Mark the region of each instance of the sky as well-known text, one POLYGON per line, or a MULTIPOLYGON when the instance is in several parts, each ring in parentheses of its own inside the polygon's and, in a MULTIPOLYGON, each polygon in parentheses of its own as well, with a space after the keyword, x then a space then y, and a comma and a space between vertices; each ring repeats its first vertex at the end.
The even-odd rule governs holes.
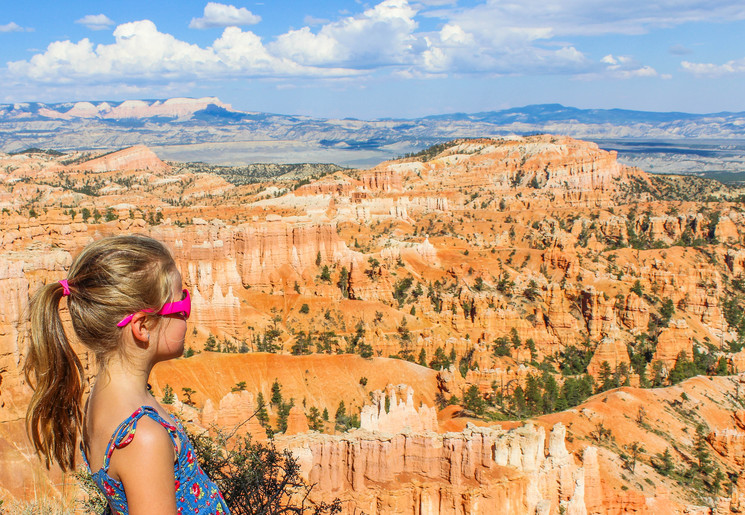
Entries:
POLYGON ((735 0, 389 0, 368 3, 354 0, 273 0, 227 3, 184 0, 54 1, 0 0, 0 103, 89 101, 214 96, 240 110, 316 116, 326 118, 409 118, 456 112, 479 112, 552 102, 580 108, 612 108, 700 113, 745 110, 745 1, 735 0))

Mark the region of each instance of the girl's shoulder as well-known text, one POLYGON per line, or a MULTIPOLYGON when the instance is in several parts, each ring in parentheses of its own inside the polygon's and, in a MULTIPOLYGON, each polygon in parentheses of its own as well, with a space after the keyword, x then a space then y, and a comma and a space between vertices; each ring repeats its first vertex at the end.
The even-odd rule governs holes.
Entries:
MULTIPOLYGON (((103 475, 115 480, 117 485, 125 494, 128 508, 139 513, 149 512, 156 513, 173 513, 176 509, 176 503, 174 485, 177 454, 176 443, 179 438, 177 429, 162 419, 154 407, 144 406, 136 410, 119 428, 112 439, 105 457, 103 475)), ((116 493, 116 487, 111 489, 116 493)))
MULTIPOLYGON (((89 412, 90 416, 86 422, 93 422, 86 425, 87 438, 84 442, 88 461, 92 470, 109 469, 112 458, 126 448, 131 447, 124 455, 140 452, 149 452, 150 446, 156 446, 152 449, 155 453, 161 447, 173 454, 174 447, 178 450, 179 439, 177 436, 178 428, 160 414, 154 406, 144 405, 123 412, 121 408, 113 407, 103 410, 89 412), (128 411, 129 415, 122 415, 128 411)), ((119 463, 120 459, 114 459, 115 463, 119 463)), ((115 464, 114 471, 118 468, 115 464)))
POLYGON ((174 438, 175 427, 166 428, 160 420, 144 410, 141 414, 136 412, 129 424, 125 425, 113 438, 108 452, 110 459, 110 470, 123 479, 129 470, 139 474, 158 463, 165 463, 172 470, 176 452, 174 438))

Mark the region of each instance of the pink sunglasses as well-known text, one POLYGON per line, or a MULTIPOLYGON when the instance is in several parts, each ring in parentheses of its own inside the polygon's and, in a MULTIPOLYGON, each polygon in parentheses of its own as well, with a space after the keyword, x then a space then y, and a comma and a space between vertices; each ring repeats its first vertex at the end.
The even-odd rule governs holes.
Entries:
MULTIPOLYGON (((155 314, 164 315, 176 314, 181 316, 184 320, 189 318, 191 307, 191 301, 189 293, 187 289, 183 289, 184 298, 180 301, 164 304, 163 307, 155 314)), ((128 315, 117 324, 118 327, 125 327, 132 319, 135 313, 128 315)), ((143 309, 142 312, 152 313, 153 309, 143 309)))

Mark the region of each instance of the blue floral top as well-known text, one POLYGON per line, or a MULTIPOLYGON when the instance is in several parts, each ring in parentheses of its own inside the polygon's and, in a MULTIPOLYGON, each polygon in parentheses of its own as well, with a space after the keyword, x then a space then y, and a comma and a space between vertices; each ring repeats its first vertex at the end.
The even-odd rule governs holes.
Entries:
MULTIPOLYGON (((216 484, 207 477, 196 461, 192 444, 186 436, 182 428, 174 426, 168 422, 152 406, 142 406, 117 427, 108 445, 102 468, 91 476, 108 501, 110 512, 115 515, 124 515, 129 513, 123 484, 108 475, 109 461, 115 449, 120 449, 128 445, 134 439, 137 422, 144 416, 148 416, 162 425, 168 432, 173 442, 177 457, 174 467, 177 513, 181 515, 229 515, 229 511, 216 484), (180 452, 178 445, 180 441, 180 452)), ((89 471, 91 467, 83 450, 82 456, 89 471)))

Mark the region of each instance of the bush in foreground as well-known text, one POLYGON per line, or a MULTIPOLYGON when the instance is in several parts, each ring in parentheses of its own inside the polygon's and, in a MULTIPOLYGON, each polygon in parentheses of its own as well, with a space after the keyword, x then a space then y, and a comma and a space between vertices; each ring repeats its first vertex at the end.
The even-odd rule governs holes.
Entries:
MULTIPOLYGON (((254 442, 249 435, 237 436, 233 433, 229 434, 217 429, 212 437, 207 431, 197 434, 189 434, 199 463, 206 474, 217 483, 230 510, 232 515, 333 514, 341 512, 341 502, 337 499, 330 504, 313 502, 308 498, 313 486, 307 484, 300 475, 297 461, 289 450, 277 450, 272 439, 266 443, 254 442)), ((81 507, 89 512, 99 513, 107 503, 86 472, 77 472, 77 478, 87 498, 81 502, 81 507)))
POLYGON ((190 437, 194 445, 198 460, 205 473, 217 483, 233 515, 326 514, 333 514, 341 511, 341 504, 338 499, 331 503, 314 503, 308 499, 313 485, 308 485, 300 475, 297 461, 289 450, 278 451, 271 439, 265 444, 253 441, 249 435, 241 436, 228 435, 219 429, 214 437, 205 432, 190 437))

